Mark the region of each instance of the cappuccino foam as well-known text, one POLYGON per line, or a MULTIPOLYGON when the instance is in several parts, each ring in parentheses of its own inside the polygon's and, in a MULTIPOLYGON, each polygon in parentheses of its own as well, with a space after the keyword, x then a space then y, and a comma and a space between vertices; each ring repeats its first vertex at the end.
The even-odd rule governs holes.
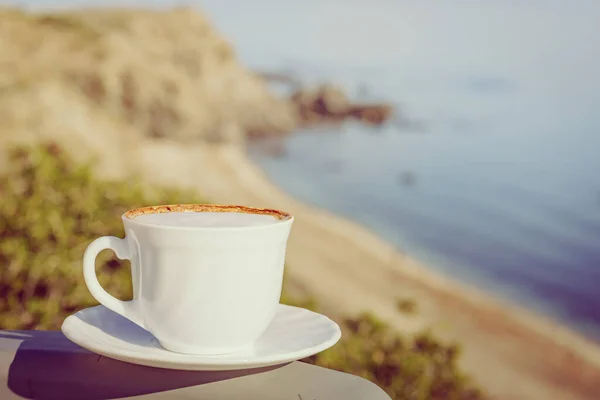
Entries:
POLYGON ((246 227, 268 225, 274 224, 281 221, 272 215, 234 212, 168 212, 166 213, 153 213, 140 215, 134 218, 135 221, 149 224, 176 227, 246 227))

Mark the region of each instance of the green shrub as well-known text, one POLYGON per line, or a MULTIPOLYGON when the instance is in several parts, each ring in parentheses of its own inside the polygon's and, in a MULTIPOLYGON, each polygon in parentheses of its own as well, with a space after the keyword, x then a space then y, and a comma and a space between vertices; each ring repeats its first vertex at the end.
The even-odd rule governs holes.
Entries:
POLYGON ((396 304, 397 308, 401 313, 408 314, 412 315, 417 313, 418 309, 416 301, 414 299, 406 298, 398 298, 396 304))
MULTIPOLYGON (((134 178, 122 183, 94 179, 90 166, 77 166, 55 145, 10 150, 9 170, 0 177, 0 299, 0 329, 59 329, 65 317, 77 310, 97 304, 86 288, 82 274, 81 259, 86 246, 95 238, 105 235, 124 236, 120 218, 124 211, 142 205, 202 202, 194 194, 177 190, 143 188, 134 178)), ((458 346, 442 344, 426 333, 410 337, 400 335, 368 313, 342 321, 343 338, 335 347, 304 361, 362 376, 378 384, 395 399, 412 400, 474 400, 483 397, 457 368, 458 346)), ((97 269, 100 281, 107 290, 121 299, 131 298, 131 283, 128 262, 121 262, 108 251, 100 255, 97 269)), ((313 299, 291 299, 284 290, 282 302, 312 309, 318 307, 313 299)))
POLYGON ((458 367, 457 362, 461 349, 455 344, 448 345, 439 341, 427 331, 411 336, 400 335, 370 313, 364 313, 356 317, 344 319, 341 325, 343 333, 341 341, 335 346, 306 360, 311 363, 361 376, 379 385, 394 399, 411 400, 476 400, 485 398, 482 393, 458 367))
MULTIPOLYGON (((79 166, 72 162, 57 146, 49 145, 43 147, 21 148, 9 151, 9 171, 0 177, 0 195, 2 199, 0 207, 0 296, 5 301, 0 302, 0 329, 59 329, 64 318, 76 310, 97 304, 84 285, 81 262, 84 249, 95 238, 106 235, 124 236, 120 216, 128 209, 161 201, 165 203, 198 202, 196 196, 176 190, 161 190, 155 193, 140 186, 135 179, 124 182, 112 182, 93 179, 90 165, 79 166)), ((128 262, 119 261, 109 250, 101 253, 98 262, 99 279, 109 292, 122 299, 131 298, 131 281, 128 262)))

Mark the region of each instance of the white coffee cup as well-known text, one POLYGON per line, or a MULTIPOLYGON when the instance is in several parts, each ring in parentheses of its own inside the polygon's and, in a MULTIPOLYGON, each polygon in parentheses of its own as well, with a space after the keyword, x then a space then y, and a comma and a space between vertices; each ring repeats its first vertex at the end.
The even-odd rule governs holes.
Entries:
POLYGON ((122 217, 126 235, 124 239, 111 236, 101 237, 92 242, 85 251, 83 262, 84 277, 91 294, 103 305, 152 333, 165 349, 181 353, 211 355, 232 353, 252 345, 266 329, 273 318, 281 295, 286 245, 294 217, 284 212, 239 206, 205 205, 195 204, 146 207, 127 211, 122 217), (144 222, 139 216, 175 212, 241 213, 273 216, 273 223, 253 226, 219 226, 209 227, 187 226, 171 226, 144 222), (112 249, 119 259, 130 259, 133 285, 133 301, 122 301, 108 294, 99 284, 95 271, 95 258, 104 249, 112 249))

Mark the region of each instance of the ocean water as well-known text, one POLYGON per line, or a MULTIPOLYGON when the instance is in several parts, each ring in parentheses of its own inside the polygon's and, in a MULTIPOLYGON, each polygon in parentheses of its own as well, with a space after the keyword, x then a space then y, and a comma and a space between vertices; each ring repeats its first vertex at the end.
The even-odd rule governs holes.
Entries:
POLYGON ((276 158, 264 150, 269 144, 252 146, 251 154, 273 181, 295 197, 361 222, 433 269, 472 284, 489 293, 561 321, 593 338, 600 339, 600 117, 600 45, 600 3, 591 1, 473 1, 411 2, 378 0, 370 2, 332 0, 295 2, 253 1, 230 12, 231 2, 221 0, 204 3, 219 28, 229 36, 245 62, 256 69, 291 74, 307 83, 334 81, 360 101, 390 101, 410 124, 391 123, 377 130, 351 122, 338 129, 326 128, 297 133, 285 141, 285 155, 276 158))
MULTIPOLYGON (((295 134, 285 141, 286 155, 274 158, 265 151, 265 144, 252 147, 251 154, 274 182, 295 197, 358 221, 434 269, 500 297, 561 321, 589 336, 600 340, 600 26, 600 3, 596 0, 492 0, 446 0, 433 2, 392 0, 290 0, 122 1, 105 0, 102 5, 166 6, 190 4, 207 11, 217 28, 232 41, 242 61, 257 70, 292 74, 307 83, 336 82, 360 101, 387 101, 395 105, 399 116, 411 122, 407 125, 395 121, 377 130, 350 122, 339 129, 325 128, 295 134)), ((24 2, 32 7, 83 6, 100 2, 39 0, 24 2)))

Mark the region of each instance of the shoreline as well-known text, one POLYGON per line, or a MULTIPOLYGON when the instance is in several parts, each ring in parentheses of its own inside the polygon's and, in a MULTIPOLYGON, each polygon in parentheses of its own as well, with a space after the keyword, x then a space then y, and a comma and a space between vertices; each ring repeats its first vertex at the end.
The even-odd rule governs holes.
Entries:
POLYGON ((288 195, 270 182, 263 171, 249 159, 243 150, 235 146, 196 144, 190 146, 171 142, 147 141, 135 150, 140 175, 149 183, 195 189, 217 203, 233 203, 282 209, 295 215, 296 219, 288 247, 289 276, 295 287, 307 289, 317 300, 323 310, 334 318, 363 311, 373 311, 383 320, 403 333, 415 332, 429 327, 443 339, 457 341, 465 349, 461 364, 494 398, 511 399, 593 399, 600 391, 600 346, 565 326, 513 305, 508 304, 432 270, 402 253, 374 233, 354 222, 340 217, 328 211, 306 205, 288 195), (398 297, 408 297, 416 301, 420 309, 416 316, 403 315, 395 308, 398 297), (154 163, 159 158, 161 165, 154 163))
POLYGON ((303 218, 311 218, 311 223, 316 224, 323 228, 329 229, 352 244, 372 253, 372 257, 377 257, 383 262, 389 261, 389 257, 393 258, 392 263, 396 266, 403 264, 403 272, 409 274, 416 279, 422 280, 424 284, 456 294, 462 293, 466 301, 474 305, 490 307, 507 312, 515 313, 514 318, 536 330, 540 333, 551 333, 556 336, 556 328, 561 332, 560 337, 570 341, 582 341, 586 344, 598 344, 598 358, 591 358, 600 366, 600 343, 588 338, 560 322, 540 315, 525 308, 502 300, 494 296, 488 295, 476 287, 462 283, 438 271, 432 269, 405 253, 400 252, 390 243, 368 228, 350 219, 342 217, 327 210, 302 203, 284 192, 269 181, 263 170, 236 149, 230 148, 224 148, 223 155, 231 165, 236 166, 240 169, 241 182, 252 182, 248 186, 256 185, 256 188, 245 187, 248 190, 269 191, 271 196, 276 193, 280 201, 292 204, 296 207, 302 207, 312 214, 303 218))

